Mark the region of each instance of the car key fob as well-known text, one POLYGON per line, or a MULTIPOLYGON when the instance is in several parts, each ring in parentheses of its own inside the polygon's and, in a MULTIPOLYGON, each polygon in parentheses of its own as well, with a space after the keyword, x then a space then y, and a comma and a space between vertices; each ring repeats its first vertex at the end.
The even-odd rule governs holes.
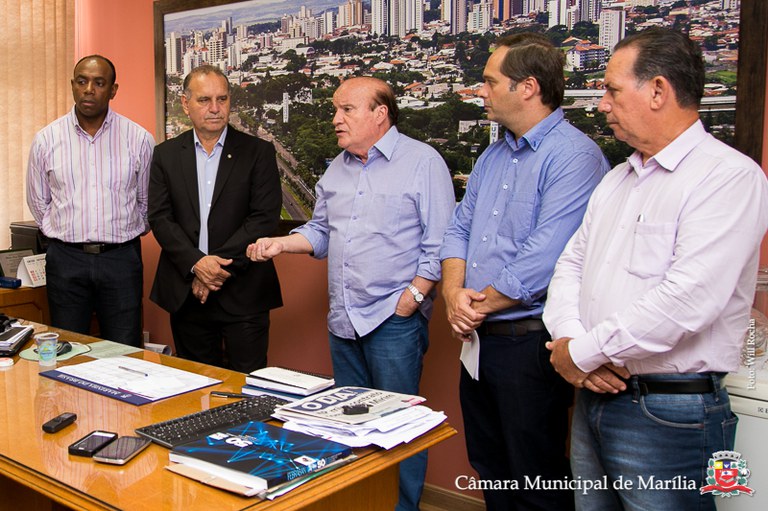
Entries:
POLYGON ((55 433, 59 431, 69 425, 75 422, 77 415, 73 413, 69 412, 65 412, 43 424, 42 428, 45 432, 50 433, 55 433))

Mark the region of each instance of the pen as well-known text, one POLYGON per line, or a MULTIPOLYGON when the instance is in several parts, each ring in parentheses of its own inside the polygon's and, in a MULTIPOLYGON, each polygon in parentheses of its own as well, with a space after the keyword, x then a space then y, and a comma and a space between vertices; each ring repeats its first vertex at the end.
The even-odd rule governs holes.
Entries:
POLYGON ((118 368, 129 372, 141 375, 145 377, 146 377, 150 376, 147 373, 123 366, 118 366, 118 368))
POLYGON ((251 398, 255 396, 252 396, 247 394, 237 393, 218 391, 211 391, 209 395, 218 397, 237 398, 251 398))
POLYGON ((637 222, 639 223, 643 223, 644 221, 644 215, 642 214, 641 213, 638 217, 637 222))

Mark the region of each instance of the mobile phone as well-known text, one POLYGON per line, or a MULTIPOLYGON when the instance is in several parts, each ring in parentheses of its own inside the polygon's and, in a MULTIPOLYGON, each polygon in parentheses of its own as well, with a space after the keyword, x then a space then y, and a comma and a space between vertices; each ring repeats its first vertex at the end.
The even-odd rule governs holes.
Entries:
POLYGON ((69 446, 67 451, 72 455, 90 457, 117 438, 119 434, 112 432, 99 430, 95 430, 90 433, 69 446))
POLYGON ((131 459, 150 445, 151 440, 145 438, 134 436, 124 436, 119 438, 94 454, 93 459, 98 462, 122 465, 126 463, 131 459))

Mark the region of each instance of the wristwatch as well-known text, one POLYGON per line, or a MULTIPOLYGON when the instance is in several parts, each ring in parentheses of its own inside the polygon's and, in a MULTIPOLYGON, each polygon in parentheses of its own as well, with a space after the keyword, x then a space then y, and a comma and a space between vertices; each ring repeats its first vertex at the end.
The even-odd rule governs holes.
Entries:
POLYGON ((424 295, 412 284, 408 284, 407 288, 413 295, 415 302, 420 305, 424 302, 424 295))

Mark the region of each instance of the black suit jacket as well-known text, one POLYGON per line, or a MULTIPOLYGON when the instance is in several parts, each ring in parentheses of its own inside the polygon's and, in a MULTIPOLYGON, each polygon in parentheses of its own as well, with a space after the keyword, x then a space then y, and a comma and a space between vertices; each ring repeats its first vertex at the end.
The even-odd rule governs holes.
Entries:
MULTIPOLYGON (((282 306, 282 300, 277 274, 272 262, 253 263, 245 255, 247 245, 258 238, 272 235, 277 228, 282 202, 281 189, 274 147, 269 143, 236 130, 229 125, 216 178, 208 222, 209 254, 234 259, 226 269, 232 274, 219 291, 211 293, 209 299, 217 300, 228 313, 235 315, 249 314, 282 306)), ((205 254, 198 249, 200 225, 196 160, 193 134, 191 129, 155 147, 150 174, 148 216, 153 233, 162 249, 150 298, 171 314, 179 310, 191 292, 192 267, 205 254)))

